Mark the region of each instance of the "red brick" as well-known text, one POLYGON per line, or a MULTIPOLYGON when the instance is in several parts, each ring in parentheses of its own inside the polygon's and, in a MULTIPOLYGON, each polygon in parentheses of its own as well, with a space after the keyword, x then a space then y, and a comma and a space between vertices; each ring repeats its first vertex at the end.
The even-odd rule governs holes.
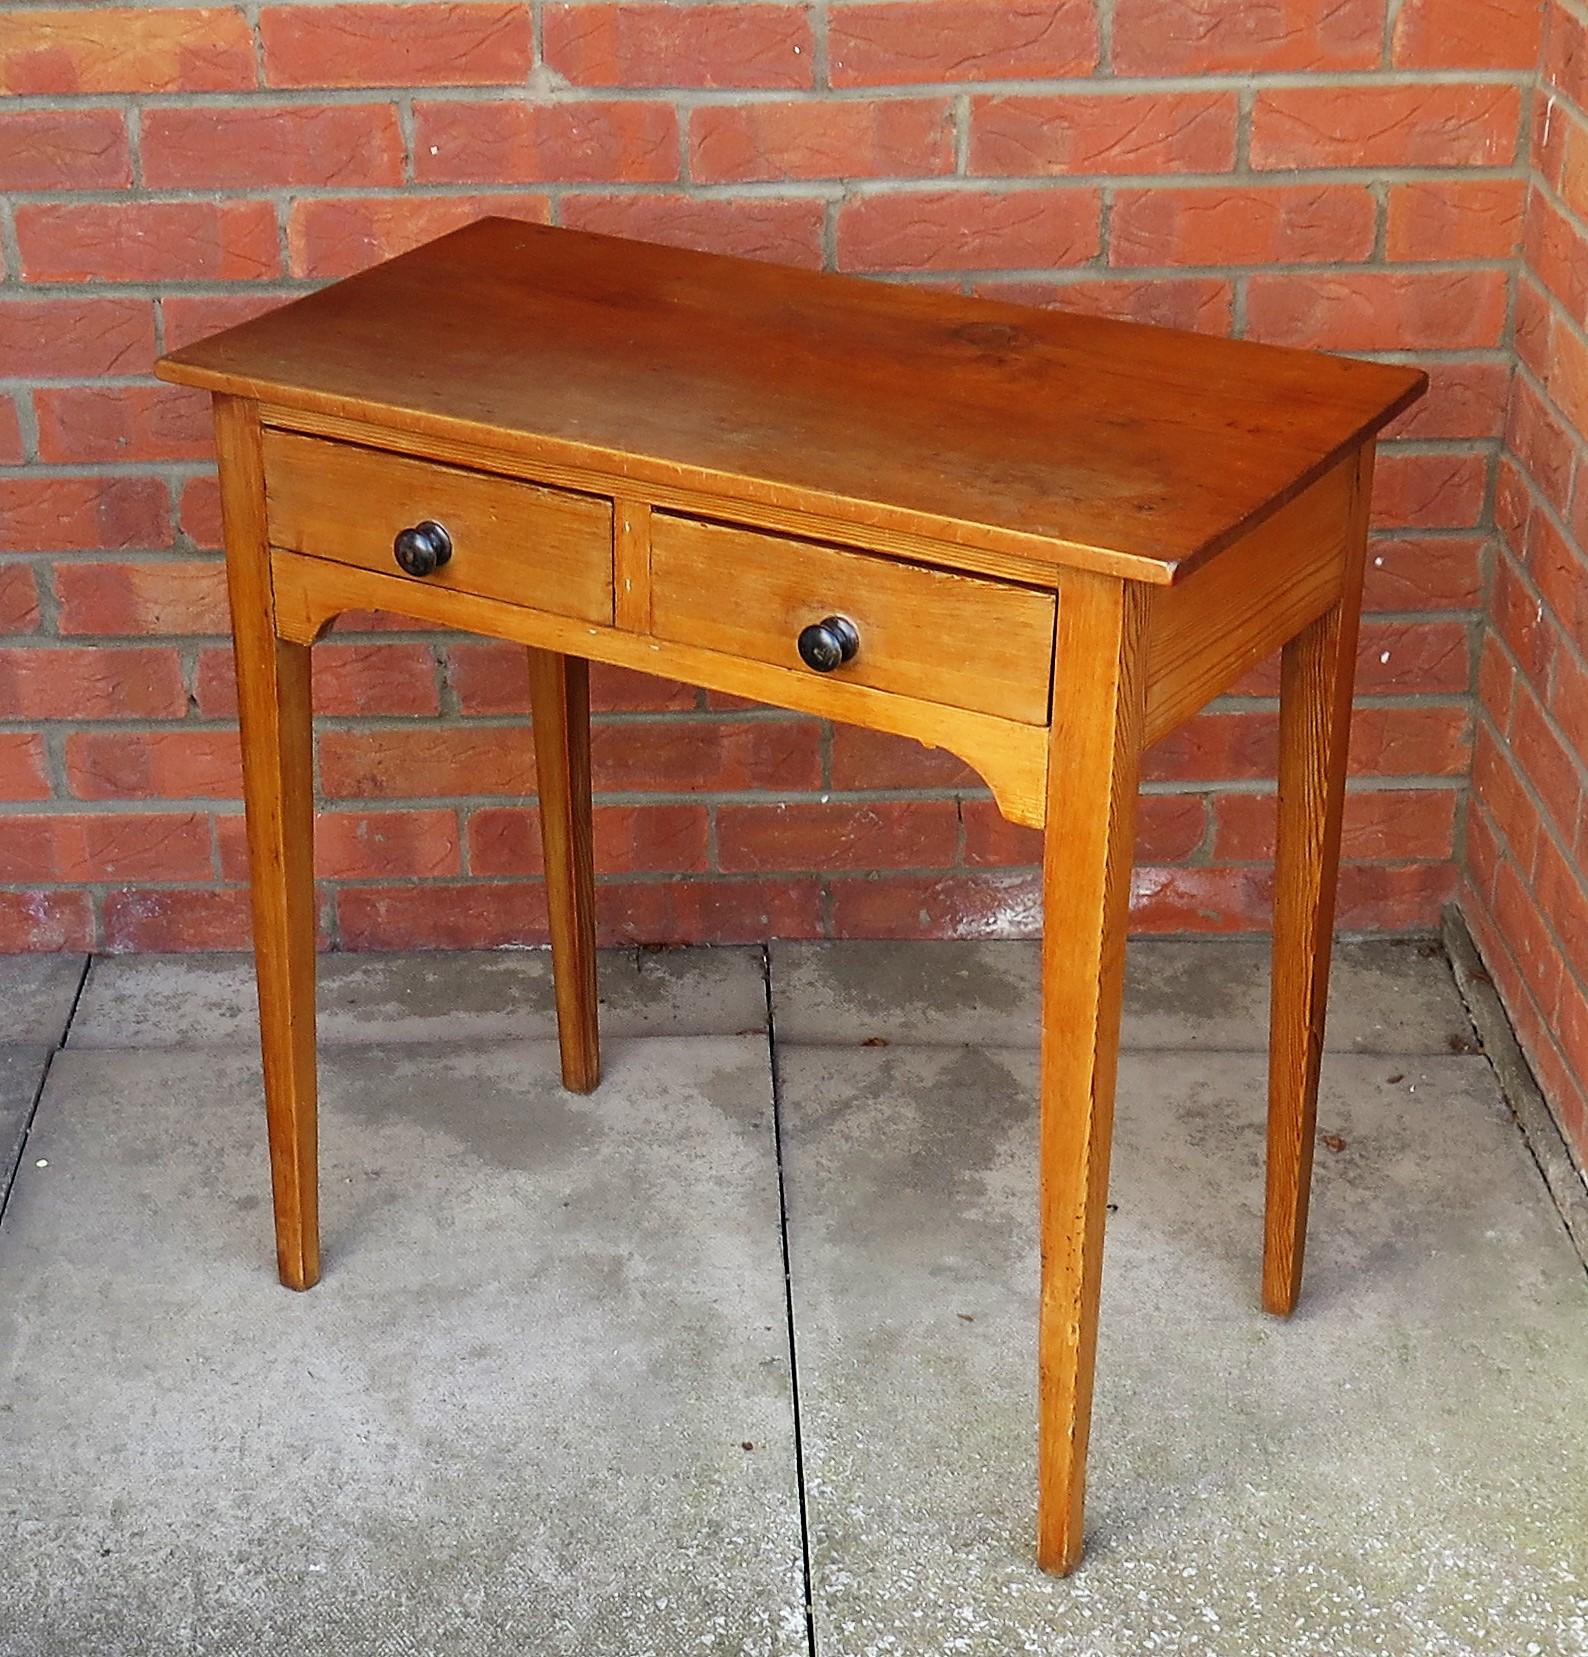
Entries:
POLYGON ((163 294, 159 303, 164 323, 166 349, 176 349, 280 307, 285 303, 283 297, 244 290, 220 295, 163 294))
POLYGON ((1419 620, 1406 622, 1369 618, 1362 627, 1356 685, 1358 695, 1462 693, 1471 686, 1471 636, 1467 623, 1419 620))
POLYGON ((1040 878, 1032 871, 978 871, 937 875, 900 875, 880 878, 852 877, 831 881, 832 934, 839 937, 908 938, 933 937, 1035 937, 1041 933, 1040 878))
POLYGON ((182 488, 179 510, 179 523, 182 534, 197 548, 218 549, 222 544, 218 483, 213 476, 191 478, 182 488))
POLYGON ((728 7, 707 5, 548 3, 543 16, 543 49, 548 67, 578 85, 628 87, 804 88, 813 85, 814 43, 809 19, 804 6, 742 3, 728 7))
POLYGON ((1235 163, 1237 110, 1234 94, 1223 90, 1145 94, 1081 94, 988 96, 972 99, 970 169, 975 174, 1023 177, 1096 173, 1119 174, 1225 171, 1235 163))
POLYGON ((1516 157, 1521 121, 1520 91, 1508 85, 1421 83, 1411 86, 1344 84, 1338 86, 1269 88, 1258 91, 1252 119, 1251 164, 1260 169, 1311 167, 1419 167, 1508 166, 1516 157))
POLYGON ((1111 224, 1110 262, 1119 265, 1202 265, 1217 266, 1318 261, 1341 262, 1370 258, 1375 243, 1376 205, 1366 186, 1351 185, 1260 188, 1220 186, 1211 188, 1122 191, 1116 195, 1111 224))
MULTIPOLYGON (((1453 789, 1351 791, 1346 798, 1341 855, 1351 861, 1437 861, 1452 858, 1458 793, 1453 789)), ((1231 793, 1214 796, 1215 831, 1212 854, 1216 860, 1257 862, 1272 859, 1277 806, 1274 794, 1231 793)))
POLYGON ((37 632, 40 619, 38 586, 34 568, 30 564, 18 562, 0 565, 0 634, 23 635, 37 632))
POLYGON ((1502 556, 1497 562, 1489 603, 1488 624, 1517 660, 1523 673, 1534 683, 1542 683, 1547 676, 1556 640, 1555 631, 1546 623, 1538 600, 1509 558, 1502 556))
POLYGON ((1489 472, 1488 458, 1480 453, 1442 453, 1388 449, 1381 455, 1376 470, 1372 520, 1378 528, 1464 529, 1475 526, 1482 520, 1489 472))
POLYGON ((669 182, 680 177, 680 145, 677 115, 671 104, 643 101, 598 102, 584 101, 553 104, 446 102, 416 104, 415 173, 421 181, 501 184, 531 182, 669 182))
POLYGON ((1527 566, 1533 581, 1565 635, 1583 656, 1588 656, 1588 553, 1576 547, 1557 530, 1546 514, 1537 513, 1530 524, 1527 539, 1527 566))
POLYGON ((877 790, 919 788, 979 788, 979 778, 963 760, 945 749, 928 747, 907 738, 847 725, 834 725, 831 738, 831 780, 833 788, 877 790))
POLYGON ((214 453, 209 395, 173 385, 129 385, 41 388, 33 395, 38 422, 39 459, 59 463, 207 459, 214 453))
MULTIPOLYGON (((1545 382, 1548 393, 1566 422, 1580 440, 1588 433, 1588 346, 1579 327, 1557 316, 1552 318, 1548 344, 1548 369, 1545 382)), ((1584 254, 1588 257, 1588 243, 1584 243, 1584 254)))
MULTIPOLYGON (((319 643, 312 656, 313 700, 316 715, 331 717, 370 715, 388 717, 436 715, 440 709, 436 661, 427 644, 333 640, 319 643)), ((237 703, 231 648, 218 648, 201 653, 195 685, 199 713, 206 718, 236 717, 237 703)))
POLYGON ((1509 361, 1433 361, 1424 365, 1431 379, 1428 394, 1388 429, 1386 435, 1424 439, 1499 438, 1503 433, 1513 371, 1509 361))
POLYGON ((324 106, 249 103, 233 107, 210 105, 146 110, 142 117, 139 142, 145 183, 152 187, 231 189, 293 184, 351 186, 401 183, 403 175, 403 142, 393 105, 378 102, 324 106))
POLYGON ((249 946, 251 931, 248 891, 241 887, 220 889, 153 888, 116 890, 106 894, 102 906, 100 947, 111 952, 143 951, 176 952, 207 950, 241 950, 249 946))
POLYGON ((1455 6, 1444 0, 1404 0, 1393 30, 1391 62, 1394 66, 1421 69, 1532 69, 1538 60, 1543 12, 1539 0, 1462 0, 1455 6))
MULTIPOLYGON (((1206 835, 1208 819, 1206 798, 1199 794, 1142 794, 1137 801, 1135 852, 1137 863, 1183 862, 1201 848, 1206 835)), ((1040 866, 1042 859, 1042 832, 1009 823, 990 799, 966 800, 961 807, 965 831, 964 862, 969 866, 1040 866)))
POLYGON ((153 304, 147 299, 105 299, 55 298, 0 300, 0 377, 107 376, 147 373, 156 355, 153 304))
POLYGON ((83 891, 47 890, 27 892, 0 892, 0 953, 75 951, 85 951, 94 947, 94 922, 89 898, 83 891))
POLYGON ((958 814, 954 801, 831 801, 825 804, 781 802, 762 805, 723 805, 717 811, 718 866, 726 872, 942 867, 955 862, 959 835, 958 814))
POLYGON ((67 738, 65 759, 68 787, 74 796, 88 800, 165 798, 174 799, 233 799, 241 796, 240 753, 236 728, 165 731, 122 730, 74 733, 67 738))
POLYGON ((1248 310, 1250 336, 1271 343, 1337 351, 1480 348, 1498 346, 1504 334, 1508 304, 1506 273, 1501 270, 1414 271, 1381 270, 1334 274, 1257 274, 1250 279, 1248 310))
POLYGON ((823 934, 821 887, 816 878, 775 877, 767 880, 693 879, 621 883, 600 888, 597 901, 598 941, 609 944, 657 943, 672 944, 709 940, 730 943, 751 943, 773 938, 814 938, 823 934))
POLYGON ((1578 443, 1550 404, 1541 399, 1523 375, 1517 375, 1507 420, 1506 443, 1534 485, 1559 514, 1568 510, 1578 443))
POLYGON ((544 889, 538 882, 479 884, 433 881, 422 884, 344 887, 334 897, 341 946, 354 950, 428 948, 500 948, 545 943, 548 937, 544 889))
POLYGON ((1553 841, 1546 836, 1541 838, 1538 874, 1535 891, 1539 909, 1548 917, 1567 967, 1581 981, 1588 981, 1588 889, 1584 885, 1581 871, 1573 868, 1555 847, 1553 841))
POLYGON ((1542 828, 1538 811, 1521 780, 1512 755, 1488 728, 1480 728, 1474 753, 1471 781, 1474 799, 1481 802, 1504 849, 1529 880, 1535 871, 1542 828))
POLYGON ((327 729, 319 737, 321 787, 326 796, 370 799, 447 797, 457 795, 521 795, 533 792, 533 767, 530 746, 521 729, 470 725, 327 729))
POLYGON ((76 883, 128 879, 157 880, 207 880, 212 875, 212 848, 208 817, 196 814, 130 813, 113 815, 71 815, 12 817, 0 842, 0 881, 76 883))
POLYGON ((457 875, 461 867, 460 837, 456 813, 445 808, 416 811, 327 812, 317 815, 315 830, 315 864, 317 876, 327 879, 429 879, 457 875))
POLYGON ((698 183, 733 183, 787 179, 906 178, 950 173, 955 169, 952 107, 946 99, 888 99, 869 101, 804 101, 702 106, 691 112, 689 133, 690 177, 698 183))
POLYGON ((1523 239, 1526 268, 1572 314, 1582 316, 1588 309, 1588 262, 1582 258, 1582 238, 1575 223, 1565 215, 1542 193, 1535 189, 1529 200, 1523 239))
POLYGON ((837 253, 840 268, 860 271, 985 269, 1079 264, 1098 255, 1100 240, 1100 195, 1095 189, 990 192, 942 191, 877 195, 848 201, 839 209, 837 253))
POLYGON ((107 636, 213 634, 226 631, 228 623, 224 568, 217 560, 165 559, 135 562, 61 562, 54 571, 58 629, 62 634, 107 636))
MULTIPOLYGON (((131 159, 124 119, 119 110, 57 108, 0 114, 0 190, 118 189, 131 183, 131 159)), ((6 26, 0 18, 0 33, 6 26)))
POLYGON ((1579 764, 1588 764, 1588 672, 1572 652, 1563 649, 1556 652, 1550 680, 1545 693, 1545 705, 1579 764))
POLYGON ((1485 629, 1480 651, 1478 678, 1478 696, 1479 706, 1496 727, 1503 730, 1508 726, 1514 693, 1515 671, 1509 656, 1492 633, 1485 629))
MULTIPOLYGON (((647 872, 699 873, 708 867, 709 817, 704 805, 597 805, 593 812, 594 864, 601 874, 647 872)), ((540 875, 544 868, 538 816, 532 807, 484 807, 472 813, 468 825, 469 866, 472 873, 488 875, 540 875)))
POLYGON ((279 270, 276 217, 271 203, 259 201, 177 202, 134 201, 113 203, 24 204, 15 213, 24 276, 31 281, 114 281, 129 282, 258 280, 275 276, 279 270))
POLYGON ((700 198, 684 195, 622 194, 571 194, 563 198, 560 222, 569 227, 813 268, 822 262, 823 203, 815 199, 737 198, 700 198))
POLYGON ((885 4, 846 4, 832 8, 828 21, 830 80, 834 86, 909 84, 939 85, 953 82, 1058 77, 1090 73, 1098 64, 1100 46, 1097 22, 1091 0, 1050 0, 1045 5, 1017 0, 995 6, 978 0, 891 0, 885 4))
POLYGON ((1524 180, 1475 178, 1391 184, 1388 195, 1386 256, 1396 261, 1432 261, 1481 259, 1506 260, 1515 256, 1520 243, 1526 188, 1524 180))
MULTIPOLYGON (((1553 729, 1528 684, 1517 681, 1507 742, 1520 768, 1541 801, 1546 814, 1564 838, 1574 835, 1579 811, 1584 800, 1578 760, 1553 729)), ((1541 855, 1547 842, 1540 840, 1541 855)))
POLYGON ((1542 65, 1542 80, 1563 93, 1581 108, 1588 108, 1588 18, 1557 0, 1550 0, 1542 65))
POLYGON ((127 475, 104 477, 44 477, 0 478, 0 551, 115 550, 135 546, 164 546, 171 538, 169 497, 161 479, 127 475))
POLYGON ((1017 304, 1033 304, 1085 315, 1100 316, 1221 335, 1230 333, 1234 286, 1227 278, 1202 277, 1117 278, 1044 283, 1025 281, 976 280, 971 287, 975 293, 1017 304))
POLYGON ((422 643, 360 643, 328 641, 316 648, 313 661, 313 699, 316 712, 331 716, 370 714, 420 716, 438 714, 440 706, 436 657, 429 646, 422 643))
POLYGON ((26 801, 47 799, 52 791, 46 772, 46 755, 43 737, 35 732, 0 731, 0 799, 11 801, 26 801))
POLYGON ((1477 535, 1435 538, 1424 536, 1374 540, 1369 551, 1364 603, 1368 612, 1475 609, 1481 597, 1484 538, 1477 535))
POLYGON ((1132 935, 1195 933, 1226 933, 1268 926, 1272 912, 1271 878, 1267 870, 1181 866, 1165 868, 1139 867, 1133 873, 1130 913, 1132 935))
POLYGON ((288 243, 291 274, 302 277, 325 278, 344 276, 394 256, 490 214, 544 222, 549 214, 545 197, 534 195, 447 197, 419 196, 312 198, 294 202, 288 217, 288 243))
POLYGON ((820 786, 819 726, 804 719, 651 720, 597 725, 592 732, 593 776, 597 791, 683 791, 693 793, 744 789, 813 790, 820 786))
POLYGON ((1280 0, 1271 4, 1230 4, 1228 0, 1115 0, 1113 64, 1121 75, 1177 75, 1265 70, 1331 70, 1377 68, 1381 51, 1386 0, 1280 0))
POLYGON ((163 8, 142 6, 99 10, 76 6, 61 10, 12 9, 0 13, 0 92, 16 94, 210 92, 242 89, 254 85, 253 48, 247 21, 240 8, 163 8))
MULTIPOLYGON (((446 677, 456 698, 459 712, 467 716, 495 717, 529 713, 528 680, 523 647, 496 641, 470 640, 449 642, 446 651, 446 677)), ((698 706, 700 693, 694 687, 606 664, 592 663, 590 695, 594 711, 657 711, 690 709, 698 706)))
POLYGON ((0 466, 20 465, 26 459, 16 396, 0 394, 0 466))
POLYGON ((113 648, 103 647, 11 648, 0 654, 0 704, 10 718, 80 719, 180 717, 187 707, 180 662, 175 650, 159 648, 113 648))
POLYGON ((1436 932, 1445 907, 1451 902, 1460 884, 1459 872, 1451 862, 1434 863, 1380 864, 1348 863, 1342 867, 1338 891, 1336 925, 1343 931, 1436 932))
POLYGON ((533 64, 530 11, 528 4, 379 4, 270 6, 261 11, 259 23, 265 83, 274 87, 346 87, 516 84, 525 80, 533 64))

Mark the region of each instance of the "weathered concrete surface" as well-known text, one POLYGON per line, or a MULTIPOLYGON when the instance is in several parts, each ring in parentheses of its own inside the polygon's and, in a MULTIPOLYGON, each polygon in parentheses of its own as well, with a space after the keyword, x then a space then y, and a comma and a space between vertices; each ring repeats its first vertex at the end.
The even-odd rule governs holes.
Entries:
POLYGON ((11 1045, 0 1045, 0 1211, 4 1207, 13 1172, 22 1149, 29 1117, 52 1049, 46 1046, 11 1045))
POLYGON ((1297 1318, 1283 1324, 1257 1311, 1264 1061, 1249 1055, 1130 1055, 1123 1065, 1093 1455, 1088 1560, 1069 1582, 1045 1580, 1031 1568, 1034 1456, 1034 1054, 1018 1050, 783 1048, 779 1056, 796 1340, 819 1652, 825 1657, 952 1652, 1133 1655, 1142 1652, 1499 1657, 1588 1651, 1588 1439, 1588 1286, 1481 1058, 1332 1056, 1326 1066, 1320 1153, 1308 1290, 1297 1318))
POLYGON ((255 1062, 242 1052, 64 1052, 55 1061, 0 1240, 0 1645, 5 1657, 131 1657, 154 1653, 677 1653, 786 1654, 806 1649, 769 1075, 764 1039, 614 1041, 603 1091, 585 1100, 560 1093, 551 1044, 333 1049, 323 1063, 327 1279, 302 1296, 274 1284, 255 1062))
POLYGON ((55 1046, 64 1035, 82 977, 85 960, 81 954, 30 954, 0 957, 0 1045, 9 1044, 55 1046))
MULTIPOLYGON (((549 950, 336 954, 319 957, 318 1033, 322 1043, 464 1041, 538 1038, 556 1033, 549 950)), ((95 958, 71 1032, 71 1045, 89 1047, 230 1045, 251 1046, 257 1042, 257 1005, 251 957, 235 955, 127 955, 95 958)), ((683 950, 602 950, 599 959, 602 1030, 610 1036, 732 1034, 765 1029, 765 992, 760 949, 719 947, 683 950)))
MULTIPOLYGON (((1038 1026, 1039 945, 1031 942, 776 942, 772 944, 774 1015, 780 1040, 848 1043, 876 1037, 910 1043, 1036 1046, 1038 1026)), ((1265 1047, 1268 1022, 1269 968, 1266 940, 1145 940, 1131 945, 1127 958, 1127 994, 1122 1040, 1130 1048, 1255 1051, 1265 1047)), ((1441 951, 1431 943, 1391 941, 1337 946, 1327 1043, 1332 1049, 1384 1053, 1445 1053, 1470 1043, 1472 1030, 1441 951)))

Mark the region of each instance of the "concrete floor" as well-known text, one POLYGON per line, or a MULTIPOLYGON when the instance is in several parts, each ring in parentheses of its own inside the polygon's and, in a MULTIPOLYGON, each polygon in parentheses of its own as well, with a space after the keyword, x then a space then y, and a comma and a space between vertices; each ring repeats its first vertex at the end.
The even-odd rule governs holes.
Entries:
POLYGON ((26 1657, 302 1652, 347 1657, 725 1654, 1069 1654, 1566 1654, 1588 1652, 1588 1282, 1467 1025, 1444 959, 1428 945, 1348 946, 1336 971, 1307 1299, 1287 1325, 1258 1312, 1265 975, 1254 944, 1146 944, 1133 951, 1100 1356, 1087 1563, 1063 1583, 1032 1567, 1035 951, 1026 944, 827 945, 610 955, 603 961, 608 1079, 589 1100, 558 1090, 547 963, 540 953, 328 958, 322 973, 324 1283, 303 1297, 274 1285, 249 968, 234 959, 0 961, 0 1174, 21 1159, 0 1226, 0 1655, 26 1657))

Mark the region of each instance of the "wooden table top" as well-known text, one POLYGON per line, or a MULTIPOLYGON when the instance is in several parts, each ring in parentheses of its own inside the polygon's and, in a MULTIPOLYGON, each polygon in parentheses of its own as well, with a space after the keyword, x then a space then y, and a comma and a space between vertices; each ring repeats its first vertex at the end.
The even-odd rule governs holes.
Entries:
POLYGON ((1270 513, 1417 399, 1427 382, 1418 370, 1023 307, 500 219, 487 219, 163 359, 162 378, 296 409, 393 426, 617 476, 1005 551, 1047 566, 1103 569, 1159 584, 1172 582, 1270 513))

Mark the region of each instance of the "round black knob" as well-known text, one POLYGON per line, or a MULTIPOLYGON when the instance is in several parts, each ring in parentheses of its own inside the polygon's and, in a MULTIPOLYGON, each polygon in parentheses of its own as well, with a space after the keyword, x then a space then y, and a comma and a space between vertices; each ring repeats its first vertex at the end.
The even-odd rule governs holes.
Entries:
POLYGON ((859 649, 860 637, 856 625, 845 616, 829 616, 804 628, 798 636, 797 645, 799 655, 806 665, 818 672, 830 672, 852 660, 859 649))
POLYGON ((399 532, 394 539, 394 552, 397 563, 408 574, 418 577, 428 576, 450 559, 452 552, 452 542, 447 530, 437 522, 427 520, 399 532))

